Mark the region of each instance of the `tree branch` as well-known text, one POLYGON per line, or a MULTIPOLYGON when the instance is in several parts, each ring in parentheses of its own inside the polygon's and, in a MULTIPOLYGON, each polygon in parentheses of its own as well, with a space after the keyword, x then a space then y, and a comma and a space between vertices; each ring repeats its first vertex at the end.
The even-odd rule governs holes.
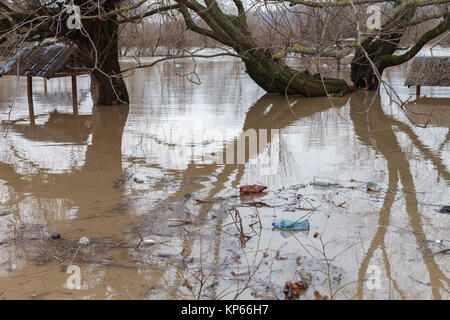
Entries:
POLYGON ((383 68, 394 66, 402 64, 406 62, 415 56, 423 47, 427 43, 431 40, 446 32, 450 29, 450 13, 446 13, 443 21, 439 25, 423 34, 413 47, 403 54, 397 56, 393 55, 385 55, 380 57, 379 65, 383 68))
MULTIPOLYGON (((305 6, 318 8, 335 7, 341 7, 352 6, 351 1, 347 0, 327 1, 322 1, 300 0, 285 0, 282 2, 289 2, 290 6, 301 5, 305 6)), ((426 6, 444 4, 450 3, 450 0, 431 0, 427 1, 417 1, 416 5, 421 7, 426 6)), ((381 3, 395 2, 391 0, 354 0, 353 3, 355 5, 372 4, 381 3)), ((411 1, 406 0, 402 0, 400 2, 411 3, 411 1)), ((279 1, 273 1, 276 2, 281 2, 279 1)))

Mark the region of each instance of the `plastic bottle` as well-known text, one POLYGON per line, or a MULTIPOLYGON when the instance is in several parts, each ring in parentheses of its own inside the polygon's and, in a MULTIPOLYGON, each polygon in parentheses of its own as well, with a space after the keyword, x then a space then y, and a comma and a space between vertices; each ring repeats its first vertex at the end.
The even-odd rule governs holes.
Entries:
POLYGON ((338 185, 337 181, 334 180, 329 178, 317 176, 315 176, 313 180, 313 184, 316 185, 325 187, 338 185))
POLYGON ((309 230, 310 228, 309 221, 307 220, 302 221, 298 222, 289 220, 281 220, 279 223, 273 222, 272 225, 277 228, 281 229, 294 230, 309 230))

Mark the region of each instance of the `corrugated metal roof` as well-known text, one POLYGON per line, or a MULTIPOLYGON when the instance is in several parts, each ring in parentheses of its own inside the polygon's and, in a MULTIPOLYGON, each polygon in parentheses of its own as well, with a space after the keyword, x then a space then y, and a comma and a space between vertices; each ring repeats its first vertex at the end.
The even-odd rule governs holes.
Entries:
POLYGON ((67 46, 50 45, 49 46, 23 47, 15 56, 0 67, 0 75, 14 75, 27 76, 50 77, 59 70, 65 67, 75 49, 67 46))
POLYGON ((408 67, 408 71, 405 83, 405 86, 450 86, 450 57, 415 57, 408 67))

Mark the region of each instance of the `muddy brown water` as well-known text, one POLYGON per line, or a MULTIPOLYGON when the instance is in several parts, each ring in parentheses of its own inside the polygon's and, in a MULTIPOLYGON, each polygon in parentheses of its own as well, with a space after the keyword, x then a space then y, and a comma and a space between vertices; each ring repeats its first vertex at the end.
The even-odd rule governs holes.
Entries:
POLYGON ((14 108, 9 111, 16 84, 14 77, 0 77, 0 299, 216 299, 251 298, 284 299, 283 288, 286 281, 306 280, 311 284, 300 299, 314 299, 314 291, 338 299, 449 299, 449 293, 449 215, 438 212, 441 205, 450 204, 449 184, 450 180, 450 93, 448 88, 422 88, 423 97, 415 101, 414 88, 402 87, 406 70, 399 68, 386 72, 385 77, 403 99, 411 97, 409 117, 391 100, 388 89, 382 89, 379 97, 363 90, 338 99, 268 96, 248 78, 241 63, 232 59, 197 61, 200 86, 181 76, 192 71, 191 61, 165 62, 150 69, 137 70, 126 79, 132 102, 128 107, 92 107, 88 78, 79 77, 79 115, 72 115, 69 79, 52 79, 48 85, 48 93, 44 95, 42 79, 34 79, 35 125, 30 125, 24 79, 20 81, 14 108), (223 164, 211 158, 231 153, 244 132, 264 130, 276 132, 252 154, 247 143, 242 163, 223 164), (310 231, 289 232, 272 229, 272 223, 282 219, 310 221, 310 231), (238 186, 255 183, 269 186, 267 193, 254 197, 235 197, 238 186), (68 265, 80 267, 80 289, 70 289, 68 265), (324 187, 312 185, 315 175, 337 181, 338 186, 324 187), (378 182, 381 192, 366 192, 366 181, 378 182), (185 219, 196 223, 178 225, 168 219, 185 219), (91 239, 88 247, 77 244, 81 236, 91 239), (61 240, 49 240, 50 234, 61 233, 61 240), (422 114, 433 110, 433 115, 422 114))

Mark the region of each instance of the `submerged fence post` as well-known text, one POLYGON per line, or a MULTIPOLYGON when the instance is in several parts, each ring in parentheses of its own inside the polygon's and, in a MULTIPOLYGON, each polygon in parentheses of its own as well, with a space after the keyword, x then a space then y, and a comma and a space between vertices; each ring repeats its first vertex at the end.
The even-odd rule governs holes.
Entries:
POLYGON ((73 109, 73 113, 74 115, 78 115, 78 109, 77 90, 77 83, 76 66, 76 60, 77 59, 73 58, 72 63, 73 71, 72 69, 73 75, 71 76, 72 80, 72 91, 73 109))
POLYGON ((77 79, 76 75, 73 75, 72 78, 72 89, 73 107, 73 113, 74 115, 78 115, 78 109, 77 92, 77 79))
POLYGON ((27 90, 28 102, 29 112, 30 124, 34 125, 35 123, 35 119, 33 102, 32 91, 33 90, 32 85, 32 78, 31 76, 27 76, 27 90))

